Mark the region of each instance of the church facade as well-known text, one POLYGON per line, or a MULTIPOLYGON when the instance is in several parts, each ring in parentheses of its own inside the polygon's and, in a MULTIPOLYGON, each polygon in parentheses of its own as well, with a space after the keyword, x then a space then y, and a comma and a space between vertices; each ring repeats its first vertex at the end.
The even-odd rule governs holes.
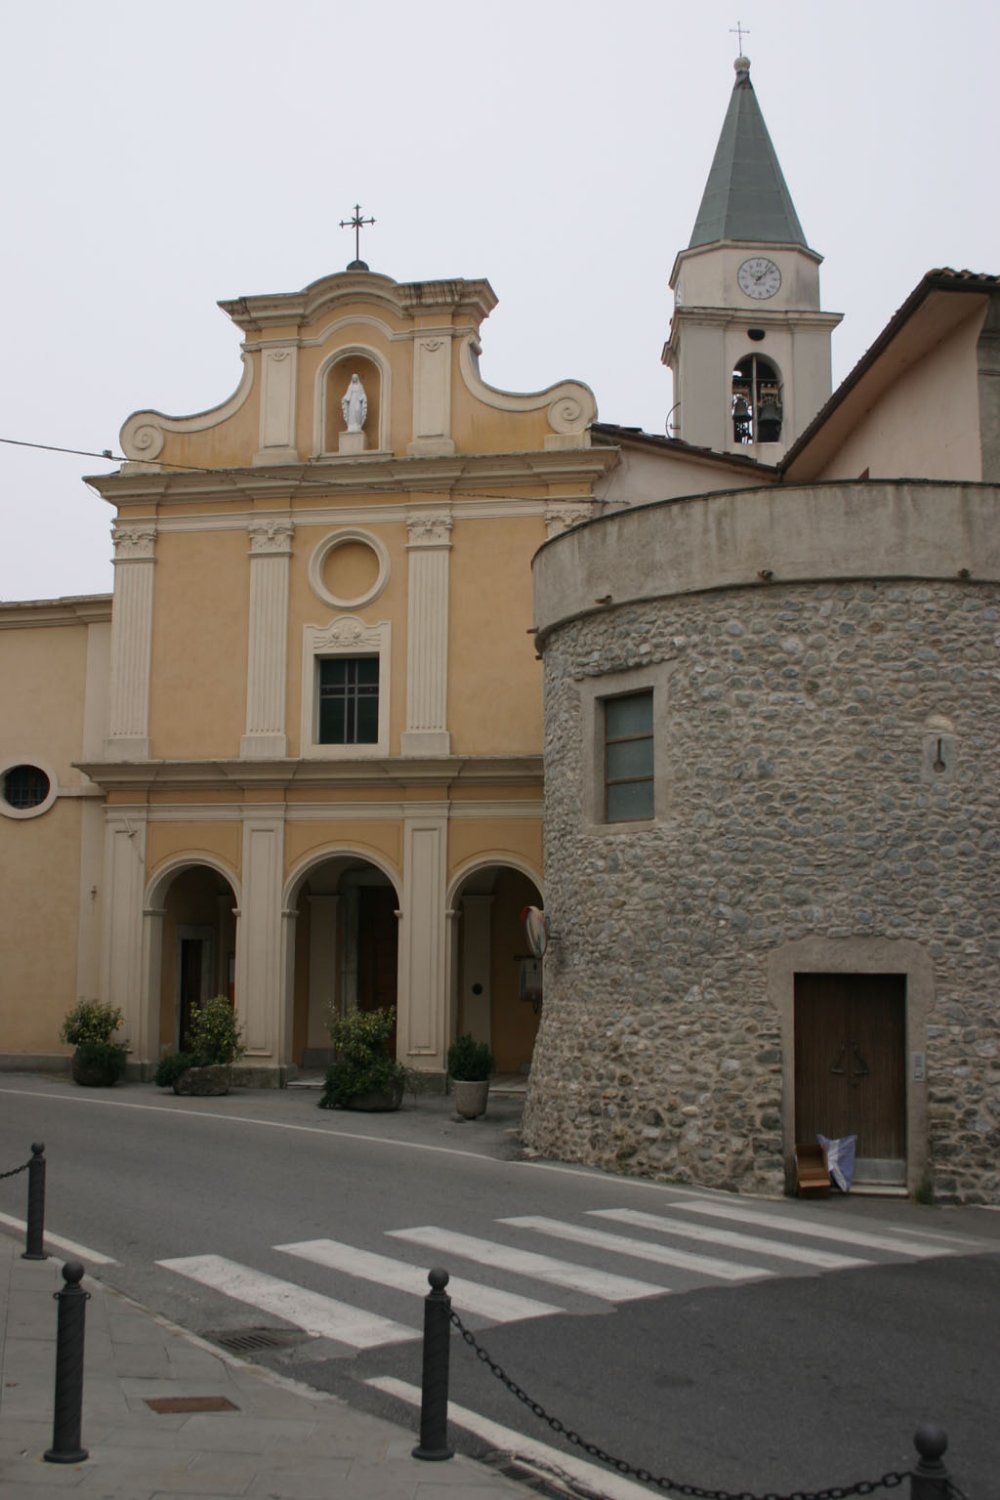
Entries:
POLYGON ((358 263, 295 294, 242 298, 222 305, 245 333, 243 379, 227 403, 191 418, 140 411, 124 424, 122 469, 90 480, 114 509, 115 597, 3 608, 0 650, 8 705, 2 767, 5 948, 17 955, 4 983, 6 1060, 37 1063, 60 1053, 60 1018, 79 995, 121 1006, 133 1071, 145 1076, 183 1038, 190 1009, 217 992, 231 994, 243 1023, 251 1079, 272 1084, 327 1059, 330 1012, 396 1005, 398 1056, 438 1078, 457 1029, 489 1041, 504 1072, 527 1068, 537 1025, 537 989, 527 989, 519 911, 542 900, 541 676, 531 634, 530 557, 547 535, 589 513, 593 488, 616 457, 589 442, 595 404, 588 388, 570 381, 539 394, 511 395, 489 388, 478 375, 479 327, 496 300, 486 281, 399 284, 358 263))
POLYGON ((487 281, 396 282, 358 262, 299 291, 221 303, 244 335, 242 380, 219 408, 183 418, 142 410, 124 424, 120 470, 90 479, 114 512, 115 594, 0 606, 0 883, 2 1066, 66 1065, 58 1025, 78 997, 122 1007, 133 1075, 147 1078, 204 998, 228 992, 244 1024, 249 1081, 275 1085, 326 1061, 330 1014, 395 1004, 397 1056, 437 1081, 459 1030, 490 1042, 502 1073, 529 1070, 524 1139, 538 1153, 686 1182, 769 1193, 793 1185, 797 1142, 856 1134, 862 1186, 1000 1202, 1000 1018, 996 998, 1000 588, 1000 281, 966 272, 930 271, 839 389, 831 391, 830 337, 841 317, 822 308, 818 273, 742 58, 691 240, 673 264, 674 317, 663 351, 676 398, 665 438, 600 422, 589 387, 573 380, 532 395, 497 391, 479 375, 480 331, 496 300, 487 281), (519 914, 544 903, 550 932, 541 1009, 519 914))

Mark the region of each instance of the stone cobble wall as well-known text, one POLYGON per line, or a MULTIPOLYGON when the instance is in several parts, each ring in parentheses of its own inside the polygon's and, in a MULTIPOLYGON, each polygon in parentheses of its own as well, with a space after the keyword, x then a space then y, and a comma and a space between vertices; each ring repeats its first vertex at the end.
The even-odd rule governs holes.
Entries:
POLYGON ((770 585, 622 606, 554 629, 544 644, 546 699, 546 906, 555 936, 545 963, 545 999, 523 1123, 528 1147, 608 1168, 745 1191, 781 1191, 785 1184, 781 1020, 767 987, 769 954, 802 938, 906 938, 923 946, 933 963, 934 993, 927 1026, 927 1129, 932 1187, 941 1198, 1000 1202, 1000 858, 1000 692, 1000 588, 957 581, 770 585), (650 828, 597 827, 585 816, 582 681, 657 663, 669 664, 666 744, 657 743, 657 775, 667 777, 667 815, 650 828), (942 734, 948 770, 929 770, 927 744, 942 734))

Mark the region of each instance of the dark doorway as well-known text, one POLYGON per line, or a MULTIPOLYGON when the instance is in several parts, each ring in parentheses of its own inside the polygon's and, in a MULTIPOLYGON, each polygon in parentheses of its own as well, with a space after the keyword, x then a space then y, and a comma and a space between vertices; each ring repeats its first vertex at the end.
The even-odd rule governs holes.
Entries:
POLYGON ((829 1138, 857 1135, 858 1177, 893 1181, 905 1179, 906 1132, 905 1061, 906 1033, 906 976, 890 974, 806 974, 795 975, 795 1140, 813 1143, 818 1132, 829 1138))
POLYGON ((179 1045, 181 1050, 185 1049, 192 1010, 200 1008, 206 997, 203 992, 203 982, 205 951, 205 940, 196 938, 181 938, 180 943, 179 968, 179 998, 180 1004, 179 1027, 179 1045))
MULTIPOLYGON (((390 886, 360 886, 358 892, 358 983, 357 998, 358 1008, 363 1011, 396 1006, 397 997, 398 920, 396 916, 397 900, 395 890, 390 886)), ((396 1040, 394 1029, 390 1044, 394 1053, 396 1040)))

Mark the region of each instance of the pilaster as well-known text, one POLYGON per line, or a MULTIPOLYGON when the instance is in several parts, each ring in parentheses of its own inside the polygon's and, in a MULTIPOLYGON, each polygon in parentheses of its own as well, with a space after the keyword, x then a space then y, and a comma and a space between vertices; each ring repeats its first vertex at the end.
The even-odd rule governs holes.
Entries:
POLYGON ((403 755, 441 756, 450 754, 450 734, 447 727, 448 628, 451 518, 445 515, 436 513, 408 519, 409 543, 407 674, 407 726, 400 739, 403 755))
POLYGON ((414 343, 413 419, 413 436, 408 450, 411 455, 431 456, 449 455, 455 452, 455 444, 451 436, 451 395, 452 335, 443 332, 415 338, 414 343))
POLYGON ((260 446, 253 459, 254 466, 299 462, 295 439, 297 362, 297 347, 293 344, 265 347, 261 353, 262 374, 259 437, 260 446))
POLYGON ((109 812, 106 820, 104 869, 105 891, 101 973, 102 981, 101 998, 122 1010, 124 1017, 123 1029, 135 1060, 144 1061, 158 1048, 151 1027, 150 1007, 143 1003, 144 898, 147 818, 145 808, 132 808, 109 812))
POLYGON ((404 818, 404 875, 399 954, 399 1006, 398 1049, 401 1059, 417 1067, 444 1069, 447 1042, 446 922, 446 860, 448 823, 446 805, 426 805, 420 813, 404 818))
POLYGON ((243 825, 243 899, 238 921, 236 959, 236 1007, 244 1026, 244 1038, 249 1066, 255 1058, 270 1058, 276 1066, 287 1060, 278 1056, 281 1020, 284 1010, 285 979, 282 922, 282 883, 284 824, 283 808, 248 809, 243 825))
POLYGON ((249 608, 246 731, 241 740, 241 758, 252 759, 283 757, 288 753, 285 721, 289 572, 293 527, 291 522, 274 520, 249 524, 251 585, 249 608))
POLYGON ((109 760, 140 760, 149 758, 149 706, 154 584, 155 522, 117 524, 113 528, 115 583, 111 628, 109 718, 105 754, 109 760))

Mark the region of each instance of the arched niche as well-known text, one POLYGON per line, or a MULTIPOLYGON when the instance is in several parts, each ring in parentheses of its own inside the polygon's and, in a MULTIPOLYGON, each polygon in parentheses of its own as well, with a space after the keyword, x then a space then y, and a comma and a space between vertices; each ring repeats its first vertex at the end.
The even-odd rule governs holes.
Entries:
POLYGON ((340 437, 347 436, 347 424, 342 413, 342 402, 353 374, 357 374, 364 388, 367 399, 367 412, 363 425, 364 442, 361 451, 383 450, 387 445, 383 431, 383 413, 388 411, 387 390, 382 365, 372 354, 358 349, 346 349, 338 352, 326 367, 323 376, 323 453, 335 454, 345 450, 340 437))

